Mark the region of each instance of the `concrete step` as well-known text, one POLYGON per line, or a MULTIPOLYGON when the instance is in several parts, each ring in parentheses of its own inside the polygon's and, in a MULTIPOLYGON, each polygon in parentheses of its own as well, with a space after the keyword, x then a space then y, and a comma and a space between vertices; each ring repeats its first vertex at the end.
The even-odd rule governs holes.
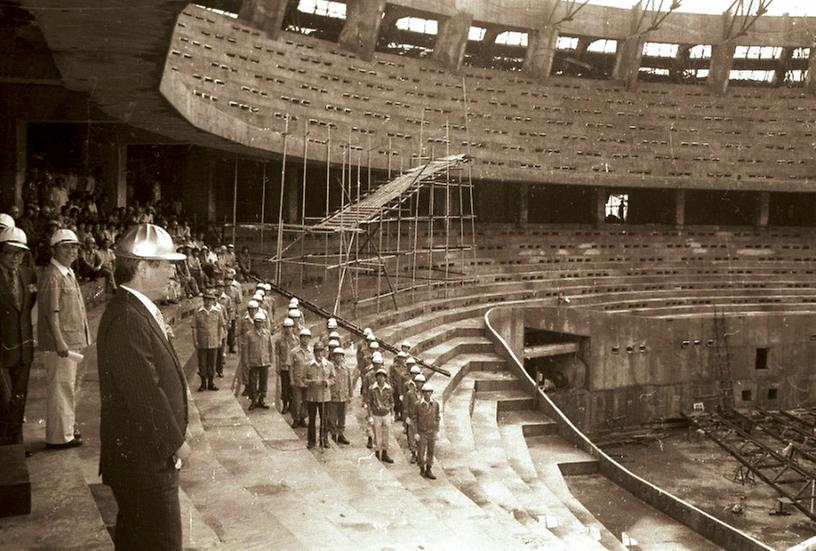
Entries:
MULTIPOLYGON (((508 443, 503 440, 497 421, 497 402, 489 400, 481 400, 477 394, 471 419, 474 437, 477 442, 480 455, 490 462, 491 469, 502 471, 505 482, 527 505, 528 509, 539 518, 543 517, 546 525, 548 518, 551 524, 557 524, 550 530, 557 536, 572 547, 577 546, 582 549, 603 549, 589 534, 589 527, 581 526, 564 505, 550 492, 545 490, 541 485, 533 486, 526 483, 510 465, 506 448, 508 443)), ((527 445, 521 441, 519 445, 527 445)))
POLYGON ((447 475, 461 490, 478 504, 490 512, 519 538, 534 538, 538 544, 550 547, 562 547, 562 543, 539 521, 540 511, 536 510, 531 512, 519 499, 516 493, 506 485, 507 472, 492 468, 483 457, 484 450, 476 444, 471 425, 471 415, 474 381, 466 377, 460 384, 446 406, 444 429, 446 444, 442 449, 441 460, 447 475))
POLYGON ((499 412, 523 410, 530 410, 536 408, 536 400, 525 391, 517 389, 501 390, 479 391, 477 397, 480 399, 493 401, 497 402, 497 407, 499 412))
POLYGON ((557 434, 558 429, 556 423, 542 413, 536 410, 511 410, 498 413, 498 422, 500 426, 509 425, 516 425, 520 426, 522 434, 526 436, 552 435, 557 434))
POLYGON ((474 379, 476 392, 498 391, 505 390, 522 390, 521 381, 514 375, 506 370, 496 371, 472 372, 469 376, 474 379))

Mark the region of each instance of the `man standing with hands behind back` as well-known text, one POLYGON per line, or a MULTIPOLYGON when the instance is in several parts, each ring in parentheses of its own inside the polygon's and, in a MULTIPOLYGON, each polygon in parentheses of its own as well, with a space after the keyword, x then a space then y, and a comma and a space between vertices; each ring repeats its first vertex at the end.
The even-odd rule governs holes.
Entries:
POLYGON ((38 294, 38 344, 43 353, 43 359, 47 372, 47 407, 46 446, 51 449, 64 449, 82 445, 81 437, 75 427, 76 388, 78 366, 82 359, 80 355, 90 343, 90 333, 82 294, 71 265, 78 258, 79 242, 75 233, 68 229, 57 229, 49 241, 53 256, 43 275, 38 294))
POLYGON ((191 451, 185 440, 188 416, 187 389, 182 367, 167 334, 167 327, 160 311, 152 301, 162 298, 171 274, 171 262, 183 259, 183 255, 176 253, 171 237, 160 227, 150 224, 141 224, 130 229, 120 240, 116 250, 116 278, 120 288, 107 306, 100 323, 97 348, 101 403, 100 441, 100 471, 104 483, 110 486, 119 506, 114 539, 116 550, 182 550, 182 534, 178 490, 178 470, 191 451))

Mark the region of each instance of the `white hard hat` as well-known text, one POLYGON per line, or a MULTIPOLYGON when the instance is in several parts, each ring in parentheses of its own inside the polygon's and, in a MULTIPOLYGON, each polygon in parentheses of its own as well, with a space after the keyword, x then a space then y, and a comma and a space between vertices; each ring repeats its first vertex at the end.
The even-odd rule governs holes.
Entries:
POLYGON ((8 246, 28 250, 27 239, 25 232, 18 227, 10 226, 0 231, 0 243, 4 243, 8 246))
POLYGON ((372 333, 372 330, 370 328, 366 327, 363 331, 364 335, 368 336, 367 335, 372 333))
POLYGON ((307 336, 311 337, 313 335, 308 327, 305 327, 301 329, 299 333, 299 336, 307 336))
POLYGON ((375 356, 372 358, 372 362, 375 364, 383 364, 383 358, 380 356, 375 356))
POLYGON ((338 340, 334 339, 330 339, 328 342, 328 347, 331 348, 336 348, 340 346, 340 344, 338 340))
POLYGON ((171 237, 168 232, 159 226, 152 224, 139 224, 129 229, 117 242, 114 252, 119 257, 136 259, 178 261, 186 259, 184 254, 176 252, 176 248, 171 237))
POLYGON ((254 300, 250 300, 247 304, 247 308, 259 308, 259 304, 258 301, 254 300))
POLYGON ((49 242, 50 246, 54 246, 60 244, 67 243, 80 244, 76 234, 72 230, 68 229, 57 229, 51 237, 49 242))
POLYGON ((376 339, 376 337, 373 332, 369 332, 366 336, 366 339, 369 341, 375 341, 376 339))
POLYGON ((289 306, 291 308, 297 308, 299 304, 299 300, 295 297, 294 297, 290 299, 289 306))
POLYGON ((340 334, 336 331, 331 331, 328 336, 329 336, 330 339, 340 339, 340 334))
POLYGON ((0 213, 0 229, 7 228, 11 228, 15 227, 15 222, 13 218, 9 215, 5 213, 0 213))
POLYGON ((410 373, 415 374, 413 375, 419 374, 421 373, 421 369, 419 366, 415 365, 413 365, 410 369, 410 373))
POLYGON ((332 317, 327 320, 327 327, 330 329, 335 329, 339 326, 336 319, 332 317))
POLYGON ((380 368, 376 370, 375 375, 379 375, 382 374, 387 376, 388 375, 387 371, 383 368, 380 368))
POLYGON ((421 373, 420 373, 416 375, 415 374, 414 381, 416 382, 420 382, 424 383, 426 380, 425 376, 421 373))
POLYGON ((369 347, 371 350, 375 350, 379 349, 379 345, 376 341, 372 341, 369 343, 369 347))
POLYGON ((253 317, 253 321, 266 321, 267 317, 265 313, 261 310, 259 310, 253 317))
POLYGON ((402 350, 398 352, 397 357, 402 358, 407 358, 408 356, 408 354, 402 350))
POLYGON ((300 318, 301 316, 301 312, 297 309, 290 309, 287 315, 291 318, 300 318))
POLYGON ((283 321, 283 326, 286 327, 293 327, 294 325, 294 321, 290 318, 285 318, 283 321))
POLYGON ((406 340, 407 341, 403 341, 400 346, 404 348, 408 348, 409 349, 411 348, 411 344, 410 342, 406 340))
POLYGON ((344 355, 345 353, 344 349, 342 347, 338 346, 332 350, 332 354, 340 354, 344 355))
POLYGON ((410 355, 406 361, 407 366, 408 365, 412 365, 416 364, 416 360, 412 357, 410 355))
POLYGON ((378 359, 381 361, 382 361, 382 356, 380 352, 379 351, 375 351, 372 355, 372 361, 374 361, 378 359))

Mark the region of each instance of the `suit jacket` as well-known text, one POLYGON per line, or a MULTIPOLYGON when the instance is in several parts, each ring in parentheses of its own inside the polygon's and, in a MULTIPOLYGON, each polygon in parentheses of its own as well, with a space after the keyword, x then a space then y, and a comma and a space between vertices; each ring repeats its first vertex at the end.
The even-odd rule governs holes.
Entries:
POLYGON ((13 297, 13 291, 9 286, 4 275, 0 272, 0 367, 10 367, 20 363, 31 364, 33 356, 34 342, 31 313, 36 297, 35 276, 33 270, 23 264, 18 271, 18 277, 22 294, 22 303, 18 309, 13 297))
POLYGON ((99 325, 97 348, 101 406, 100 438, 101 442, 100 471, 104 483, 111 485, 145 485, 165 481, 175 475, 172 457, 185 440, 188 416, 187 389, 182 367, 172 345, 165 337, 157 322, 137 297, 121 288, 108 304, 99 325))

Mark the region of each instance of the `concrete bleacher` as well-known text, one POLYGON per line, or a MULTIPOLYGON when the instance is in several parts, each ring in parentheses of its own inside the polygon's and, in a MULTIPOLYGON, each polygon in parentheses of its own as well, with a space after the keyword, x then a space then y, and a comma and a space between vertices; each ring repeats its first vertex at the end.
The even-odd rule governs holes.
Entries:
POLYGON ((189 120, 213 133, 250 145, 281 153, 284 129, 288 126, 290 147, 300 151, 307 124, 310 143, 330 146, 334 160, 342 157, 342 140, 358 151, 372 147, 369 163, 375 168, 410 167, 421 146, 441 154, 447 145, 475 154, 474 177, 492 179, 584 184, 590 176, 595 185, 625 186, 636 184, 670 189, 680 182, 684 187, 703 188, 804 190, 814 170, 808 148, 797 144, 812 134, 807 94, 774 90, 732 91, 727 101, 697 87, 641 82, 635 91, 607 82, 556 76, 543 82, 496 70, 468 67, 459 76, 430 66, 428 61, 379 53, 367 62, 333 43, 289 32, 275 42, 240 22, 190 4, 180 15, 170 44, 161 89, 166 98, 189 120))

